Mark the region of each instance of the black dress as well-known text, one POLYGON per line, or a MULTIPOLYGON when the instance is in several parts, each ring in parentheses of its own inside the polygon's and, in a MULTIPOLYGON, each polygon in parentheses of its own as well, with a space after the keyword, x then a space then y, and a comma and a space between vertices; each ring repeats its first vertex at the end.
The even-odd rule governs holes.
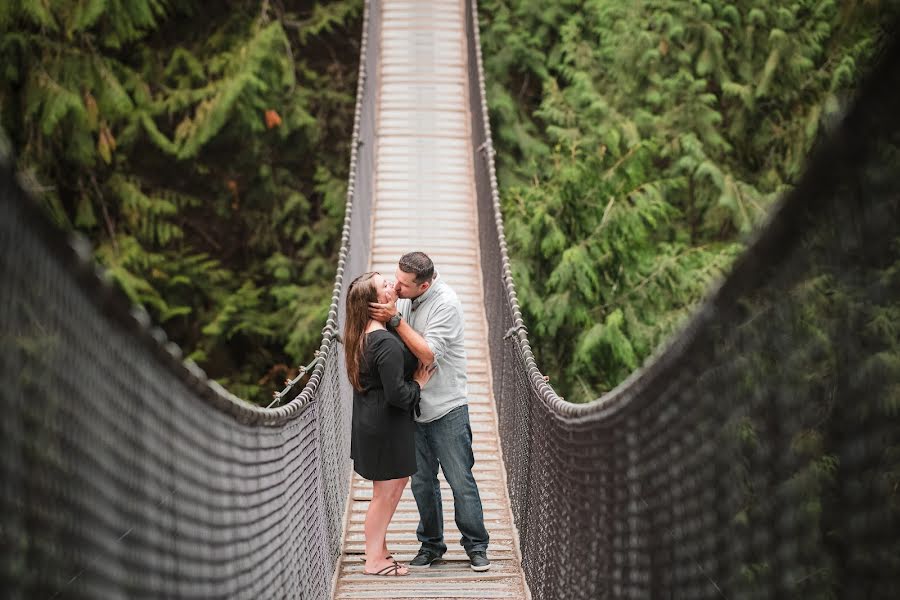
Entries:
POLYGON ((396 479, 412 475, 417 470, 414 435, 415 427, 413 416, 420 399, 420 386, 411 379, 418 362, 395 333, 384 330, 376 330, 367 334, 364 360, 360 364, 360 384, 363 388, 362 392, 354 390, 351 441, 351 457, 354 462, 354 470, 365 479, 374 480, 396 479))

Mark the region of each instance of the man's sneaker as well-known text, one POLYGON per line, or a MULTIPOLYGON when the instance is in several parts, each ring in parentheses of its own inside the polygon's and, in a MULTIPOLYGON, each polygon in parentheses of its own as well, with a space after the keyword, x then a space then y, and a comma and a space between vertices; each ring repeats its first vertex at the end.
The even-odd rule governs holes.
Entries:
POLYGON ((481 572, 489 570, 491 564, 486 556, 486 552, 482 551, 476 551, 469 554, 471 569, 477 572, 481 572))
POLYGON ((426 549, 421 549, 417 555, 407 565, 412 568, 429 568, 436 560, 440 559, 440 555, 426 549))

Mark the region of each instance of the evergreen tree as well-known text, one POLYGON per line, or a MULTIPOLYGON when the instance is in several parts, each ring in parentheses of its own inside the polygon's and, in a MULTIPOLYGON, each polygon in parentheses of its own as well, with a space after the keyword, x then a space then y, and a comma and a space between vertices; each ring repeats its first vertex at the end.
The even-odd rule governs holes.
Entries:
POLYGON ((97 258, 134 302, 143 304, 203 368, 237 394, 265 404, 295 365, 308 362, 317 346, 327 310, 344 206, 362 2, 358 0, 323 1, 202 3, 195 0, 107 0, 46 2, 18 0, 0 5, 0 120, 16 151, 18 169, 60 225, 84 232, 95 242, 97 258))
POLYGON ((559 392, 575 402, 593 399, 621 382, 669 336, 740 251, 742 241, 801 172, 805 157, 824 126, 838 117, 853 86, 880 46, 884 25, 899 12, 897 2, 656 0, 564 0, 550 5, 536 0, 487 0, 481 3, 485 67, 504 213, 516 281, 538 361, 559 392))

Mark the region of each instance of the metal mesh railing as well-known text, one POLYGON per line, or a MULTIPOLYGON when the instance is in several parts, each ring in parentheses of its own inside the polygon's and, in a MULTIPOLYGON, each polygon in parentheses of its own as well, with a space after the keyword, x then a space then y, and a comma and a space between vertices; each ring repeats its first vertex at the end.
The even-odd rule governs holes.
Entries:
POLYGON ((481 65, 475 0, 468 7, 470 83, 481 243, 494 389, 510 494, 528 583, 535 598, 895 598, 900 588, 900 115, 896 102, 900 89, 900 51, 896 45, 886 53, 852 109, 811 158, 807 172, 715 294, 701 306, 685 330, 647 366, 606 396, 586 405, 566 404, 544 380, 534 361, 516 297, 503 231, 481 65))
POLYGON ((331 306, 318 355, 307 384, 282 407, 264 409, 245 403, 209 380, 197 366, 181 362, 181 352, 173 345, 96 272, 89 254, 78 241, 66 244, 19 189, 9 168, 0 159, 0 406, 3 416, 0 428, 0 595, 5 598, 327 598, 330 594, 349 482, 349 391, 336 334, 343 303, 343 279, 367 268, 369 216, 371 202, 377 45, 370 47, 367 40, 377 36, 378 15, 365 8, 346 216, 331 306))

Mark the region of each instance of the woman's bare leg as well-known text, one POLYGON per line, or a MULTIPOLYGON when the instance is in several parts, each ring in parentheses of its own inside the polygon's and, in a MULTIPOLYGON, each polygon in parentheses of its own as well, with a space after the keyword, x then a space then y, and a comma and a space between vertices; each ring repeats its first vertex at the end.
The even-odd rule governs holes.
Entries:
MULTIPOLYGON (((386 541, 385 542, 383 550, 383 555, 386 559, 387 558, 392 556, 387 546, 386 541)), ((362 558, 364 562, 365 560, 366 554, 365 556, 364 554, 362 558)))
MULTIPOLYGON (((373 496, 368 509, 364 526, 366 545, 366 563, 365 570, 371 574, 393 564, 392 560, 387 559, 386 536, 388 525, 395 511, 409 477, 400 479, 373 482, 373 496)), ((407 567, 401 567, 399 573, 404 574, 408 572, 407 567)))

